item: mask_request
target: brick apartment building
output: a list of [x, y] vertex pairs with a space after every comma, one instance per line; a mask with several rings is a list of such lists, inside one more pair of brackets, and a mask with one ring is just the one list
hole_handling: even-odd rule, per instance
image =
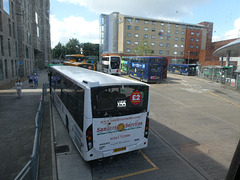
[[35, 68], [42, 69], [45, 67], [45, 62], [50, 61], [51, 52], [50, 35], [49, 12], [50, 7], [49, 0], [21, 0], [23, 1], [15, 0], [0, 0], [0, 68], [0, 87], [5, 84], [15, 80], [19, 77], [21, 77], [29, 73], [33, 73]]
[[113, 54], [117, 54], [121, 56], [139, 55], [136, 49], [137, 46], [148, 45], [152, 53], [147, 55], [158, 56], [164, 56], [168, 57], [169, 63], [179, 63], [190, 64], [195, 63], [203, 66], [210, 65], [221, 65], [219, 59], [212, 54], [216, 49], [234, 40], [230, 40], [212, 43], [213, 22], [201, 22], [197, 24], [193, 24], [178, 22], [163, 20], [124, 15], [117, 12], [114, 12], [108, 15], [104, 14], [100, 14], [100, 54], [104, 55]]

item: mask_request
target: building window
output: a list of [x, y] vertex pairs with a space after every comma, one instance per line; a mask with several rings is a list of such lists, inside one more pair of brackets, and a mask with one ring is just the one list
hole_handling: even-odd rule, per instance
[[170, 40], [172, 38], [169, 36], [167, 36], [167, 40]]
[[0, 35], [0, 39], [1, 43], [0, 41], [1, 45], [1, 53], [3, 57], [4, 55], [4, 50], [3, 37], [4, 36]]
[[160, 47], [163, 47], [163, 43], [160, 43]]
[[180, 55], [184, 55], [184, 53], [182, 52], [180, 52]]
[[196, 30], [199, 30], [199, 27], [195, 27]]
[[152, 49], [151, 54], [154, 54], [154, 50], [153, 51]]
[[177, 29], [179, 26], [177, 23], [176, 25]]
[[161, 38], [159, 39], [164, 40], [164, 37], [162, 36], [159, 37]]
[[148, 31], [148, 27], [144, 27], [144, 30], [147, 31]]
[[154, 39], [155, 39], [155, 35], [152, 35], [151, 38]]
[[131, 29], [131, 25], [129, 25], [128, 24], [127, 29]]
[[183, 31], [180, 33], [183, 35], [185, 35], [185, 32]]
[[161, 22], [161, 25], [164, 26], [164, 22]]
[[127, 44], [131, 44], [131, 41], [129, 40], [127, 40]]
[[139, 30], [139, 26], [135, 26], [135, 30]]
[[193, 29], [193, 26], [189, 26], [189, 29]]
[[131, 50], [129, 49], [127, 49], [127, 52], [131, 52]]
[[148, 20], [145, 20], [145, 24], [148, 24]]
[[194, 35], [194, 32], [191, 32], [191, 35]]
[[193, 42], [193, 38], [192, 38], [189, 40]]
[[178, 54], [176, 50], [174, 53], [174, 55], [177, 55]]
[[168, 43], [167, 42], [166, 47], [170, 47], [170, 44]]
[[153, 42], [152, 41], [151, 46], [154, 46], [156, 44]]
[[11, 25], [11, 21], [12, 20], [8, 19], [9, 29], [9, 36], [13, 35], [12, 34], [12, 31], [11, 28], [12, 30]]
[[152, 28], [152, 32], [155, 32], [155, 28]]
[[181, 38], [181, 41], [184, 41], [184, 38]]
[[175, 34], [179, 34], [179, 31], [175, 31]]
[[128, 18], [127, 21], [131, 23], [131, 18]]
[[178, 37], [175, 37], [175, 41], [178, 41]]
[[199, 39], [196, 39], [196, 42], [199, 42]]
[[139, 20], [137, 19], [134, 20], [136, 21], [134, 22], [139, 23]]
[[159, 29], [161, 30], [159, 31], [163, 33], [165, 31], [163, 29]]
[[166, 51], [166, 54], [169, 55], [170, 54], [169, 51]]
[[148, 38], [148, 35], [146, 34], [144, 34], [144, 38]]
[[9, 57], [11, 57], [11, 46], [10, 39], [8, 39], [8, 45]]
[[184, 48], [184, 45], [179, 46], [182, 48]]
[[155, 25], [156, 23], [156, 21], [152, 21], [152, 25]]
[[131, 37], [131, 33], [127, 33], [127, 37]]
[[138, 45], [140, 43], [137, 41], [135, 41], [135, 45]]
[[166, 30], [168, 31], [166, 32], [170, 34], [172, 32], [170, 30]]
[[161, 50], [160, 49], [159, 54], [163, 54], [163, 51]]
[[198, 36], [201, 34], [199, 32], [195, 34]]
[[182, 24], [182, 28], [185, 28], [187, 26], [183, 25]]
[[140, 36], [136, 33], [135, 36], [137, 38]]
[[194, 47], [198, 49], [200, 47], [197, 45]]
[[144, 45], [147, 45], [147, 42], [144, 42]]
[[193, 48], [193, 45], [190, 45], [190, 48]]

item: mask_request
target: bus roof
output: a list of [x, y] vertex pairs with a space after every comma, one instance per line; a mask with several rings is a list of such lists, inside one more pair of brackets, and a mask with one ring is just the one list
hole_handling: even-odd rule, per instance
[[93, 87], [105, 86], [116, 85], [145, 85], [150, 86], [144, 83], [116, 76], [107, 74], [100, 72], [90, 70], [83, 68], [71, 66], [52, 66], [51, 68], [56, 70], [60, 73], [63, 74], [78, 84], [80, 84], [84, 86]]

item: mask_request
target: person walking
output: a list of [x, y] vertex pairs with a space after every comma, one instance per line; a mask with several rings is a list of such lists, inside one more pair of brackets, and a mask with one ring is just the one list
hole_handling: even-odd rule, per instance
[[34, 73], [34, 78], [33, 76], [34, 80], [34, 83], [35, 87], [38, 87], [38, 77], [36, 73]]
[[21, 97], [22, 95], [22, 87], [23, 83], [20, 81], [20, 78], [16, 83], [15, 85], [16, 87], [18, 97]]
[[29, 84], [30, 87], [33, 87], [33, 75], [32, 74], [28, 74]]

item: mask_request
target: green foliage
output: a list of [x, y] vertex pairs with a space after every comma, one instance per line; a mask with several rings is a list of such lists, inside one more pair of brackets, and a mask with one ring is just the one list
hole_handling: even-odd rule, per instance
[[134, 48], [134, 50], [138, 56], [144, 56], [151, 55], [152, 50], [150, 48], [148, 44], [148, 41], [147, 40], [143, 40], [140, 44], [139, 42], [139, 45]]
[[71, 38], [73, 39], [69, 39], [65, 46], [63, 45], [59, 42], [52, 50], [52, 58], [60, 59], [64, 59], [65, 57], [65, 55], [72, 54], [82, 54], [85, 56], [99, 56], [99, 44], [85, 43], [80, 43], [77, 39]]

